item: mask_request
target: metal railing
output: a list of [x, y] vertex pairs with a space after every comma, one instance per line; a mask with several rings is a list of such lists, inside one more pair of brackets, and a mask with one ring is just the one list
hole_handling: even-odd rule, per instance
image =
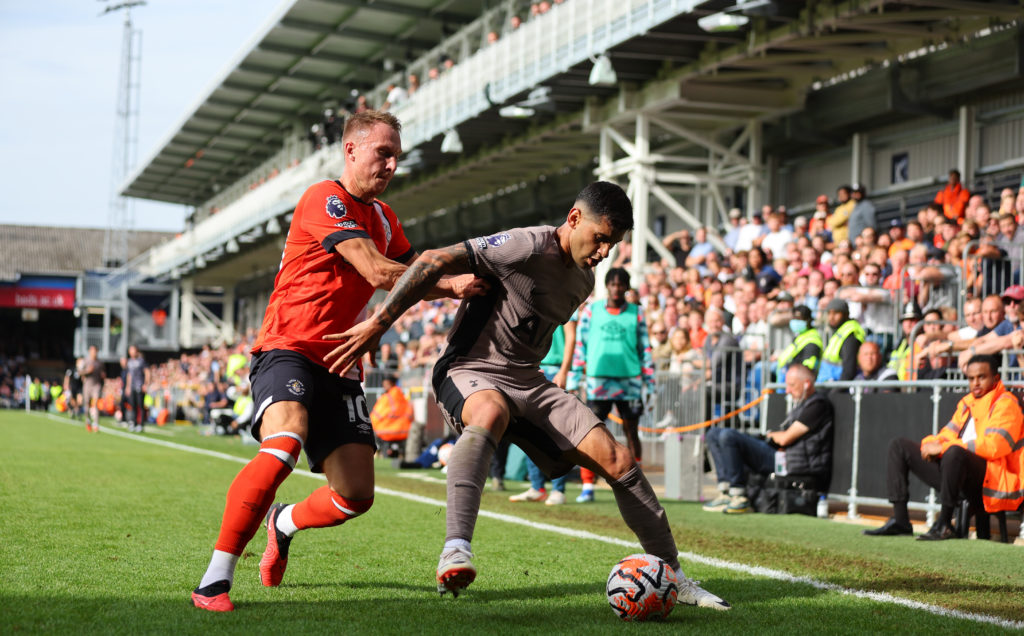
[[[403, 146], [411, 149], [503, 102], [534, 88], [543, 81], [691, 9], [698, 4], [698, 0], [591, 0], [555, 5], [548, 13], [529, 20], [496, 42], [477, 49], [436, 80], [426, 82], [393, 112], [403, 121]], [[292, 207], [308, 184], [324, 174], [340, 174], [343, 164], [339, 144], [330, 145], [302, 158], [299, 135], [292, 135], [283, 149], [207, 205], [222, 204], [224, 209], [204, 219], [181, 236], [148, 252], [150, 258], [144, 266], [150, 276], [160, 276], [177, 268], [186, 274], [194, 257], [215, 251], [232, 237], [256, 228]], [[462, 33], [452, 36], [414, 64], [415, 69], [426, 69], [427, 59], [436, 59], [436, 52], [459, 49], [467, 36]], [[246, 191], [249, 181], [276, 169], [281, 172], [252, 191]], [[489, 29], [493, 16], [488, 13], [473, 29]], [[299, 166], [291, 167], [296, 158], [302, 159]]]
[[[962, 316], [965, 292], [964, 273], [963, 269], [949, 264], [925, 265], [909, 266], [900, 273], [900, 280], [895, 295], [894, 317], [898, 333], [899, 316], [907, 302], [912, 300], [918, 303], [922, 309], [948, 306], [956, 308], [958, 316]], [[909, 267], [922, 268], [936, 268], [944, 275], [941, 281], [929, 282], [911, 274]]]
[[[848, 448], [833, 447], [833, 459], [844, 453], [849, 453], [849, 488], [844, 492], [829, 492], [828, 498], [847, 503], [847, 513], [850, 518], [859, 518], [859, 507], [866, 505], [887, 507], [891, 505], [887, 498], [863, 495], [861, 484], [864, 477], [862, 467], [862, 454], [869, 451], [879, 464], [872, 466], [873, 470], [884, 472], [886, 448], [863, 448], [862, 439], [866, 434], [866, 424], [862, 416], [862, 404], [866, 393], [881, 391], [897, 392], [902, 391], [918, 391], [930, 394], [931, 412], [927, 417], [930, 421], [930, 433], [935, 434], [946, 424], [940, 417], [940, 404], [945, 393], [966, 390], [965, 382], [958, 380], [929, 380], [925, 381], [878, 381], [824, 382], [815, 386], [820, 391], [845, 390], [852, 396], [853, 406], [852, 428]], [[908, 509], [926, 511], [926, 524], [931, 525], [941, 507], [934, 489], [930, 489], [925, 500], [909, 500]], [[1018, 382], [1005, 382], [1007, 388], [1019, 390], [1024, 386]], [[783, 389], [783, 384], [767, 384], [768, 389]], [[786, 400], [786, 412], [790, 410], [792, 404], [788, 394]], [[833, 474], [833, 485], [845, 476]], [[871, 421], [869, 426], [878, 426], [886, 423]]]
[[[915, 358], [916, 354], [916, 349], [915, 344], [919, 335], [923, 332], [926, 325], [952, 325], [956, 327], [960, 326], [959, 321], [934, 320], [930, 321], [920, 321], [914, 327], [908, 337], [909, 346], [908, 351], [907, 379], [917, 379], [917, 375], [919, 370], [920, 360]], [[956, 366], [956, 358], [957, 352], [953, 352], [952, 355], [941, 357], [946, 358], [952, 358], [952, 365], [948, 364], [944, 366]]]
[[218, 251], [231, 239], [250, 232], [264, 233], [263, 229], [271, 219], [292, 209], [304, 190], [319, 177], [340, 174], [343, 166], [342, 149], [338, 143], [321, 149], [292, 169], [287, 170], [258, 188], [246, 193], [216, 214], [208, 217], [178, 237], [147, 252], [148, 261], [143, 267], [149, 275], [159, 276], [178, 268], [186, 272], [192, 268], [192, 260], [198, 256]]
[[975, 254], [981, 243], [978, 239], [965, 244], [962, 256], [964, 265], [964, 285], [960, 296], [962, 301], [969, 295], [982, 298], [992, 294], [1001, 295], [1008, 286], [1020, 283], [1021, 270], [1024, 263], [1024, 245], [1002, 246], [991, 245], [1000, 248], [1006, 255], [1001, 258], [987, 258]]
[[[698, 4], [697, 0], [590, 0], [586, 2], [569, 2], [555, 6], [547, 13], [524, 22], [518, 29], [502, 36], [497, 42], [481, 48], [437, 79], [423, 84], [397, 112], [403, 121], [403, 141], [409, 148], [425, 142], [492, 107], [533, 88], [545, 80], [595, 56], [676, 16], [690, 11]], [[445, 42], [437, 48], [444, 49], [452, 43]]]

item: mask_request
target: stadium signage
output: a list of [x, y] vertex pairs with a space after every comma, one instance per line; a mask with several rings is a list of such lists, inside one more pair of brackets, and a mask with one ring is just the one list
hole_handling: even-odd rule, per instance
[[0, 307], [71, 310], [75, 307], [75, 279], [59, 277], [33, 277], [25, 276], [16, 283], [10, 284], [0, 283]]

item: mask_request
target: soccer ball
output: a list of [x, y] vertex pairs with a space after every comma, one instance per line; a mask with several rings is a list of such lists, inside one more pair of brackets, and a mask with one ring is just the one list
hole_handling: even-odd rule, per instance
[[607, 598], [612, 608], [623, 621], [661, 620], [667, 617], [675, 605], [678, 591], [676, 573], [662, 558], [649, 554], [633, 554], [623, 559], [613, 567], [607, 582]]

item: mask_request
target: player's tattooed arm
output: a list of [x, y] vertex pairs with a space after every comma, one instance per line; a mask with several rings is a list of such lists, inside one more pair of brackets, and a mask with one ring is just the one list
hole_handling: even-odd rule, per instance
[[[374, 319], [386, 330], [412, 305], [428, 296], [434, 290], [446, 296], [465, 297], [467, 289], [474, 284], [469, 253], [465, 244], [461, 242], [451, 246], [434, 250], [427, 250], [416, 259], [394, 285], [384, 302], [379, 306]], [[442, 280], [446, 274], [455, 277]], [[468, 280], [457, 275], [470, 275]]]
[[[461, 294], [457, 297], [466, 297], [486, 292], [487, 282], [472, 276], [470, 255], [465, 245], [461, 243], [446, 248], [426, 251], [416, 259], [394, 284], [390, 292], [373, 316], [343, 333], [326, 335], [324, 340], [341, 340], [341, 344], [325, 356], [325, 361], [332, 373], [346, 374], [364, 353], [369, 352], [373, 362], [380, 338], [405, 311], [432, 291], [437, 291], [443, 276], [450, 275], [454, 276], [442, 282]], [[464, 279], [462, 291], [454, 289], [455, 281]]]

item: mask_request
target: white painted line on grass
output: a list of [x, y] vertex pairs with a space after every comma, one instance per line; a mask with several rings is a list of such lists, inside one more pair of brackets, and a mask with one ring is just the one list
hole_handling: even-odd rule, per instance
[[[1010, 620], [999, 617], [960, 611], [900, 597], [885, 593], [853, 589], [776, 569], [743, 564], [689, 552], [679, 552], [681, 559], [709, 566], [791, 583], [808, 585], [817, 589], [837, 592], [841, 594], [918, 610], [940, 616], [990, 624], [1009, 629], [1024, 629], [1024, 622]], [[638, 543], [575, 529], [538, 522], [506, 514], [480, 510], [479, 516], [574, 538], [591, 540], [624, 547], [632, 550], [640, 547]], [[192, 453], [218, 458], [246, 465], [251, 460], [232, 455], [172, 442], [150, 438], [106, 427], [100, 427], [105, 433], [129, 439]], [[445, 501], [377, 486], [376, 492], [427, 505], [445, 507]], [[324, 475], [297, 469], [293, 473], [324, 481]], [[48, 418], [61, 423], [77, 425], [77, 422], [47, 413]]]
[[[436, 484], [446, 484], [446, 477], [437, 477], [431, 474], [424, 474], [428, 471], [421, 472], [417, 470], [412, 472], [400, 473], [397, 476], [402, 478]], [[427, 469], [432, 473], [436, 473], [440, 471]]]

